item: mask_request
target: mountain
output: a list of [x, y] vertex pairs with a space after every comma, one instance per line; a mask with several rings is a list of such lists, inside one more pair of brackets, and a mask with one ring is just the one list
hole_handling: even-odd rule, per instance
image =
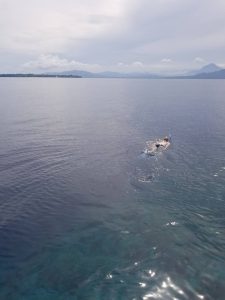
[[79, 76], [83, 78], [92, 78], [96, 77], [94, 75], [96, 74], [86, 71], [78, 70], [75, 70], [71, 71], [66, 71], [60, 72], [48, 73], [48, 74], [68, 76]]
[[123, 73], [108, 71], [95, 73], [81, 70], [77, 70], [58, 72], [50, 72], [42, 74], [0, 74], [0, 77], [51, 77], [74, 78], [78, 77], [87, 78], [128, 78], [133, 79], [131, 78], [138, 79], [225, 79], [225, 69], [220, 68], [220, 67], [213, 63], [212, 63], [205, 66], [198, 70], [193, 71], [185, 74], [172, 76], [167, 75], [165, 76], [147, 72], [141, 72]]
[[151, 78], [153, 79], [160, 78], [160, 76], [156, 74], [145, 72], [135, 72], [127, 73], [109, 72], [100, 72], [102, 73], [98, 73], [98, 77], [99, 76], [103, 78], [132, 78], [136, 79], [147, 78]]
[[140, 73], [142, 72], [123, 73], [107, 71], [104, 72], [94, 73], [86, 71], [77, 70], [73, 70], [71, 71], [57, 72], [51, 73], [47, 73], [52, 75], [67, 76], [80, 76], [84, 78], [137, 78], [135, 79], [142, 78], [149, 78], [153, 79], [162, 78], [159, 75], [146, 72]]
[[202, 74], [208, 74], [216, 72], [221, 70], [223, 69], [213, 63], [211, 63], [207, 65], [198, 70], [194, 70], [190, 72], [181, 75], [171, 76], [165, 76], [157, 74], [146, 72], [138, 72], [124, 73], [108, 71], [95, 73], [86, 71], [78, 70], [66, 71], [62, 72], [50, 73], [49, 74], [68, 76], [80, 76], [84, 78], [129, 78], [144, 79], [144, 78], [148, 79], [152, 79], [169, 78], [188, 77], [197, 75]]
[[183, 75], [186, 76], [190, 76], [207, 73], [211, 73], [216, 72], [222, 70], [222, 68], [213, 63], [211, 63], [209, 64], [204, 66], [200, 69], [191, 71]]
[[206, 73], [202, 73], [194, 75], [184, 76], [179, 76], [163, 77], [166, 79], [225, 79], [225, 69], [221, 69], [221, 70], [214, 72]]
[[203, 73], [192, 76], [193, 79], [220, 79], [225, 79], [225, 69], [221, 69], [221, 70], [214, 72]]

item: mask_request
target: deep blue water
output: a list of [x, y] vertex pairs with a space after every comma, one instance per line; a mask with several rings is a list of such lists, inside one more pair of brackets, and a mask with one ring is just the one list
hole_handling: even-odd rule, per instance
[[[225, 98], [225, 80], [163, 80], [83, 79], [5, 78], [0, 80], [0, 300], [51, 300], [178, 299], [224, 299], [225, 295]], [[148, 159], [142, 153], [146, 141], [161, 137], [172, 133], [172, 145], [168, 150]]]

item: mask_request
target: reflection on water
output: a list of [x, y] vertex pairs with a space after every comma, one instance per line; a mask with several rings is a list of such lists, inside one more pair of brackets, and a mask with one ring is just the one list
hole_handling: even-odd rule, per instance
[[[5, 79], [0, 80], [0, 267], [0, 299], [25, 300], [126, 299], [205, 299], [209, 300], [224, 299], [225, 289], [225, 238], [224, 207], [225, 151], [225, 107], [224, 100], [225, 86], [223, 81], [138, 80], [66, 79]], [[154, 156], [142, 155], [146, 140], [154, 140], [168, 133], [173, 133], [173, 142], [170, 147]]]

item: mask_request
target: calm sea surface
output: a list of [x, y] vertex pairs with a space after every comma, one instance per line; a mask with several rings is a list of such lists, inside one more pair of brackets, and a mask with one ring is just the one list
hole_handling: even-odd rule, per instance
[[[108, 79], [0, 78], [0, 300], [89, 300], [208, 299], [225, 299], [225, 80], [142, 80]], [[172, 134], [172, 145], [168, 150], [153, 157], [146, 157], [141, 153], [145, 146], [145, 141]]]

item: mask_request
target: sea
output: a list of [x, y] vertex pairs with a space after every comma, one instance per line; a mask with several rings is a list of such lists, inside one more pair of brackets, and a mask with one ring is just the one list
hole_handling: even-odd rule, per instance
[[[0, 78], [0, 300], [143, 300], [162, 299], [225, 300], [225, 80], [178, 80], [51, 78]], [[159, 151], [153, 157], [143, 154], [147, 141], [152, 141], [171, 134], [171, 145], [164, 151]]]

